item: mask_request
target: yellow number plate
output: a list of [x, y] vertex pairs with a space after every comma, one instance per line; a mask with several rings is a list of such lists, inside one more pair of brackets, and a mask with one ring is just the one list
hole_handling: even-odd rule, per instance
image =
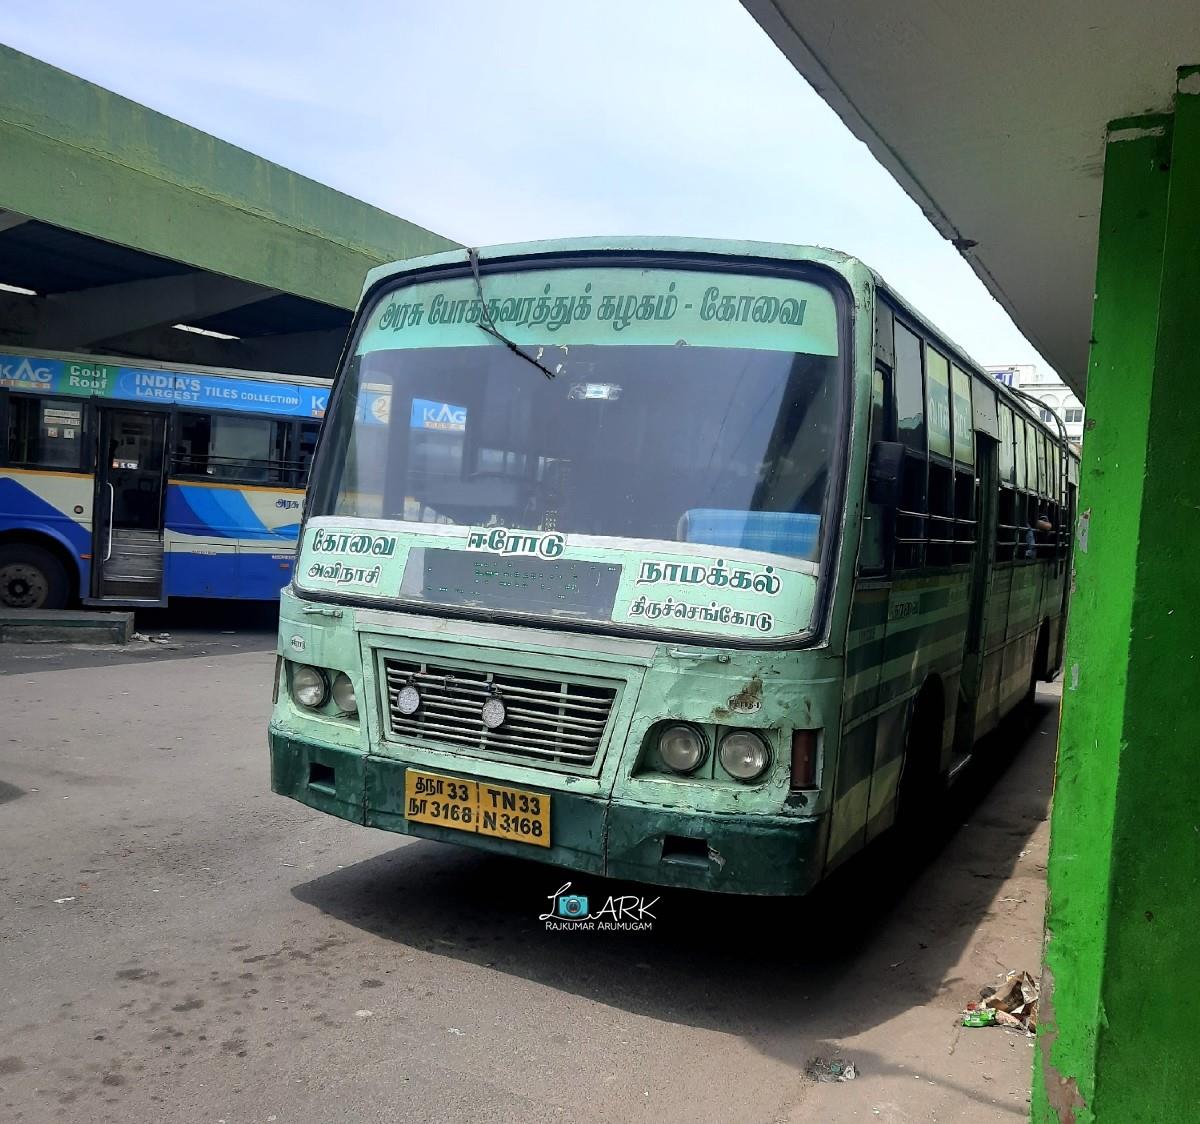
[[485, 782], [465, 780], [408, 769], [405, 776], [405, 815], [408, 820], [523, 842], [542, 847], [550, 847], [550, 799], [548, 795], [518, 790]]

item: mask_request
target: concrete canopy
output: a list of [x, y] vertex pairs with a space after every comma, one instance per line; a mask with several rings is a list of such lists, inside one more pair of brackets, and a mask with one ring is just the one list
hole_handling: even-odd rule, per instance
[[1143, 5], [1081, 0], [1051, 4], [1001, 4], [969, 0], [950, 6], [930, 0], [884, 6], [869, 0], [743, 0], [743, 4], [805, 78], [921, 206], [938, 231], [953, 242], [1022, 331], [1082, 398], [1084, 394], [1093, 303], [1105, 136], [1109, 122], [1169, 110], [1176, 90], [1176, 69], [1200, 59], [1200, 14], [1191, 0]]
[[[367, 270], [383, 262], [454, 248], [456, 243], [9, 48], [0, 48], [0, 284], [33, 291], [29, 295], [0, 290], [0, 345], [116, 355], [307, 374], [331, 374]], [[174, 331], [180, 323], [237, 338], [223, 339]]]

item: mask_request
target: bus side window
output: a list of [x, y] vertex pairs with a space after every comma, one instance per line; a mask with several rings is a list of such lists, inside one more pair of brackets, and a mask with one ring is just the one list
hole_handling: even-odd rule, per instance
[[296, 443], [294, 449], [290, 451], [288, 459], [291, 463], [294, 478], [292, 482], [296, 488], [306, 488], [311, 463], [320, 429], [320, 422], [314, 421], [298, 422], [294, 439]]
[[292, 422], [271, 421], [271, 448], [269, 460], [265, 467], [267, 480], [273, 483], [278, 483], [286, 486], [291, 484], [294, 475], [288, 462], [289, 446], [291, 440]]
[[1041, 507], [1041, 501], [1038, 496], [1039, 489], [1037, 452], [1038, 432], [1032, 420], [1026, 420], [1025, 429], [1026, 489], [1026, 549], [1024, 553], [1025, 560], [1032, 561], [1038, 557], [1039, 540], [1036, 528]]
[[916, 568], [924, 565], [927, 516], [927, 466], [924, 380], [920, 339], [897, 319], [894, 326], [894, 351], [896, 363], [894, 378], [897, 438], [906, 448], [900, 503], [897, 511], [895, 537], [896, 546], [895, 563], [898, 568]]
[[1020, 529], [1017, 525], [1018, 514], [1015, 487], [1016, 463], [1014, 453], [1014, 420], [1012, 408], [1001, 402], [999, 409], [999, 447], [998, 451], [999, 489], [996, 536], [996, 561], [1001, 562], [1013, 561], [1020, 538]]
[[955, 364], [951, 367], [951, 391], [954, 458], [954, 486], [953, 513], [955, 518], [953, 560], [958, 564], [970, 562], [976, 542], [976, 480], [974, 419], [971, 379], [969, 375]]
[[207, 414], [181, 410], [176, 427], [175, 472], [184, 475], [200, 475], [229, 482], [250, 483], [285, 483], [284, 439], [289, 423], [273, 419], [229, 414]]
[[954, 520], [953, 495], [953, 453], [951, 427], [950, 366], [946, 357], [927, 343], [925, 351], [926, 397], [926, 420], [929, 450], [928, 501], [928, 543], [926, 549], [926, 564], [933, 566], [949, 565], [953, 560]]
[[[885, 568], [886, 513], [880, 504], [867, 502], [864, 507], [859, 563], [860, 573], [877, 573]], [[887, 397], [885, 389], [887, 378], [883, 369], [877, 367], [873, 374], [868, 450], [877, 440], [887, 440], [886, 415], [886, 405]]]
[[9, 419], [7, 453], [9, 463], [60, 469], [80, 469], [83, 447], [83, 404], [80, 399], [30, 398], [11, 396], [9, 400]]

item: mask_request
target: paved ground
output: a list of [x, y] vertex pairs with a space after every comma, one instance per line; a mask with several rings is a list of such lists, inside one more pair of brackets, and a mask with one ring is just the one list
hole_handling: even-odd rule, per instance
[[[176, 630], [179, 650], [0, 655], [0, 906], [0, 1118], [10, 1121], [390, 1122], [410, 1120], [816, 1122], [1020, 1121], [1025, 1116], [1032, 1048], [1026, 1038], [998, 1029], [958, 1030], [955, 1012], [1007, 967], [1037, 970], [1056, 697], [1044, 693], [1041, 719], [1023, 746], [1010, 736], [991, 747], [1016, 759], [987, 795], [961, 792], [932, 853], [914, 866], [885, 851], [806, 904], [752, 901], [663, 892], [652, 933], [546, 933], [536, 919], [561, 877], [550, 869], [349, 826], [269, 794], [265, 742], [272, 662], [264, 630], [233, 637]], [[837, 1051], [854, 1060], [861, 1076], [851, 1084], [815, 1085], [802, 1071], [812, 1055]]]

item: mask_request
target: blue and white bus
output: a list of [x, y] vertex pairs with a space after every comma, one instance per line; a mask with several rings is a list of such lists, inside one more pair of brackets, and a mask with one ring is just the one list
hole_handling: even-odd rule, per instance
[[76, 601], [91, 605], [162, 606], [172, 597], [274, 599], [290, 579], [308, 469], [326, 407], [330, 383], [318, 379], [109, 358], [12, 351], [0, 355], [0, 609], [57, 609]]

